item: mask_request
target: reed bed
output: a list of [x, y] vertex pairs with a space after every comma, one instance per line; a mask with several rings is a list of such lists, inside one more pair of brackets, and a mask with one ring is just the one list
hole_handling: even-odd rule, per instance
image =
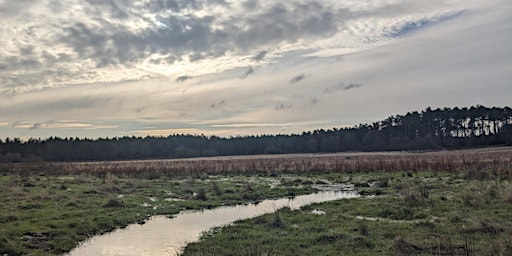
[[125, 161], [73, 162], [60, 162], [24, 163], [2, 166], [1, 171], [13, 171], [27, 175], [37, 174], [46, 175], [79, 174], [83, 173], [104, 177], [108, 174], [125, 175], [132, 177], [156, 178], [160, 177], [214, 175], [226, 174], [247, 175], [261, 174], [266, 175], [291, 174], [352, 173], [383, 171], [381, 172], [398, 171], [412, 173], [421, 171], [442, 172], [468, 172], [472, 173], [489, 172], [504, 179], [512, 179], [512, 147], [490, 148], [452, 151], [417, 152], [385, 152], [363, 153], [311, 154], [241, 156], [184, 159]]

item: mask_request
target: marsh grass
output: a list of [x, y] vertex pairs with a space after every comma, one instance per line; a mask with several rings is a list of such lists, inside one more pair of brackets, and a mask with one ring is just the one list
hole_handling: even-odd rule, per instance
[[[314, 192], [311, 186], [328, 182], [356, 184], [355, 189], [375, 197], [339, 201], [318, 205], [327, 215], [313, 216], [307, 212], [282, 210], [273, 216], [238, 223], [203, 241], [212, 248], [214, 254], [281, 254], [288, 251], [292, 255], [337, 255], [340, 250], [355, 255], [407, 253], [410, 248], [421, 248], [420, 254], [427, 254], [436, 248], [445, 254], [459, 255], [463, 253], [496, 255], [509, 253], [511, 248], [512, 178], [512, 147], [474, 150], [418, 153], [359, 153], [312, 155], [259, 156], [168, 160], [104, 162], [34, 163], [0, 164], [0, 195], [3, 200], [0, 210], [0, 254], [17, 255], [52, 255], [65, 253], [90, 236], [107, 232], [131, 223], [143, 223], [149, 216], [158, 214], [173, 215], [185, 209], [200, 209]], [[356, 216], [384, 219], [382, 221], [358, 220]], [[218, 236], [225, 240], [221, 243], [215, 242]], [[238, 234], [231, 233], [232, 227]]]
[[411, 177], [418, 171], [429, 171], [434, 175], [440, 172], [465, 172], [469, 179], [486, 179], [486, 175], [492, 174], [504, 180], [512, 179], [512, 147], [493, 148], [453, 151], [408, 153], [395, 152], [320, 154], [310, 154], [259, 156], [218, 157], [190, 159], [128, 161], [80, 162], [0, 164], [0, 172], [14, 172], [25, 177], [29, 177], [35, 174], [41, 175], [86, 174], [106, 178], [108, 174], [119, 175], [127, 175], [138, 178], [149, 179], [183, 176], [201, 177], [206, 178], [210, 175], [246, 175], [263, 174], [269, 176], [300, 173], [301, 175], [335, 173], [361, 173], [378, 171], [387, 172], [401, 172], [406, 176]]
[[[415, 173], [411, 176], [398, 172], [370, 172], [351, 176], [355, 183], [370, 184], [370, 188], [377, 186], [384, 191], [384, 195], [341, 200], [311, 205], [296, 211], [285, 209], [253, 219], [238, 222], [234, 225], [225, 227], [214, 235], [208, 237], [197, 243], [191, 243], [185, 249], [183, 255], [211, 255], [213, 247], [217, 255], [244, 255], [252, 250], [255, 246], [271, 255], [453, 255], [512, 255], [512, 204], [509, 200], [511, 180], [504, 180], [496, 173], [490, 172], [475, 179], [469, 171], [436, 173], [425, 171]], [[287, 224], [283, 227], [269, 225], [278, 213], [281, 221]], [[321, 176], [329, 179], [341, 180], [343, 175], [331, 173]], [[312, 208], [324, 211], [325, 215], [310, 215]], [[361, 190], [368, 190], [367, 186], [355, 188]], [[377, 185], [386, 180], [386, 186]], [[233, 234], [251, 234], [236, 237]], [[290, 252], [287, 248], [295, 248]]]
[[[269, 177], [261, 177], [248, 182], [246, 176], [211, 176], [205, 180], [193, 177], [183, 177], [159, 179], [142, 179], [123, 174], [107, 173], [103, 176], [92, 175], [85, 173], [61, 175], [21, 176], [14, 173], [7, 173], [0, 176], [0, 194], [2, 201], [0, 216], [0, 255], [52, 255], [61, 254], [72, 249], [80, 242], [94, 235], [108, 232], [120, 227], [124, 227], [131, 223], [144, 223], [148, 217], [159, 214], [172, 215], [185, 209], [196, 210], [231, 204], [237, 204], [269, 198], [285, 197], [290, 189], [299, 195], [316, 191], [310, 187], [271, 188], [266, 181]], [[251, 201], [244, 198], [247, 186], [252, 187]], [[230, 193], [219, 193], [220, 189], [233, 191]]]

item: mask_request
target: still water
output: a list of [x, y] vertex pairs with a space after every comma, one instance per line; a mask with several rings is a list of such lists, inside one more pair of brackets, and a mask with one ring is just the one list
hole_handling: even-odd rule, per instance
[[96, 256], [101, 255], [105, 256], [146, 255], [177, 255], [187, 243], [197, 241], [202, 233], [212, 228], [222, 226], [243, 219], [253, 218], [265, 214], [274, 212], [279, 209], [285, 207], [295, 210], [303, 206], [318, 202], [322, 202], [346, 198], [358, 197], [357, 193], [344, 191], [324, 191], [313, 194], [298, 196], [292, 199], [265, 200], [257, 204], [252, 204], [222, 207], [208, 210], [183, 212], [170, 219], [164, 216], [152, 216], [144, 225], [133, 224], [124, 229], [119, 229], [106, 234], [93, 237], [70, 252], [68, 256]]

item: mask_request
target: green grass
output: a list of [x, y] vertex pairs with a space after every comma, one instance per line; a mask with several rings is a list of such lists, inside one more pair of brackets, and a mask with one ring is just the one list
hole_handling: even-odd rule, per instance
[[[314, 189], [294, 184], [271, 186], [271, 183], [281, 182], [275, 178], [256, 176], [252, 177], [242, 176], [216, 176], [164, 178], [154, 179], [135, 178], [127, 176], [116, 176], [109, 174], [104, 177], [98, 177], [85, 174], [69, 175], [53, 175], [21, 176], [15, 173], [5, 173], [0, 176], [0, 196], [2, 200], [0, 211], [0, 254], [17, 255], [49, 255], [60, 254], [71, 250], [80, 242], [94, 235], [111, 231], [116, 228], [126, 226], [131, 223], [143, 223], [149, 216], [158, 214], [171, 215], [186, 209], [204, 209], [218, 206], [243, 203], [298, 194], [312, 193]], [[293, 176], [283, 176], [281, 181], [286, 182], [297, 179]]]
[[[371, 172], [349, 176], [342, 174], [326, 174], [323, 178], [339, 181], [353, 181], [359, 191], [366, 191], [366, 195], [376, 191], [380, 195], [334, 201], [307, 206], [295, 211], [285, 209], [253, 219], [240, 221], [235, 224], [214, 230], [204, 235], [199, 242], [189, 244], [182, 255], [432, 255], [512, 255], [512, 188], [510, 179], [504, 180], [489, 173], [485, 179], [476, 179], [469, 172], [456, 174], [421, 172], [410, 175], [400, 172], [389, 173]], [[313, 209], [324, 211], [324, 215], [311, 214]]]

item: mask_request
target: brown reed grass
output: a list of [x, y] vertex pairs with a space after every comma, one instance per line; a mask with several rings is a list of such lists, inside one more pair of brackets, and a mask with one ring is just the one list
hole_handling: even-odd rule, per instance
[[384, 152], [362, 153], [309, 154], [240, 156], [183, 159], [126, 161], [72, 162], [62, 162], [24, 163], [4, 165], [2, 171], [15, 172], [22, 176], [38, 174], [39, 175], [60, 175], [64, 174], [77, 175], [84, 174], [107, 178], [111, 174], [145, 178], [154, 178], [176, 176], [197, 176], [227, 174], [248, 175], [259, 174], [266, 175], [289, 174], [347, 173], [355, 173], [379, 171], [385, 172], [398, 171], [413, 173], [421, 171], [442, 172], [482, 172], [491, 173], [504, 179], [512, 179], [512, 147], [499, 147], [497, 148], [490, 148], [450, 151], [418, 152]]

